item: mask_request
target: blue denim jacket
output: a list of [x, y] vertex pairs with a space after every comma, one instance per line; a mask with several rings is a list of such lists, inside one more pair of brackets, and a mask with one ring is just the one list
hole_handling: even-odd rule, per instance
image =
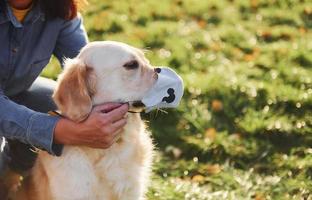
[[27, 15], [22, 24], [16, 19], [7, 3], [7, 0], [0, 0], [0, 135], [10, 139], [17, 139], [24, 142], [45, 150], [54, 155], [60, 155], [60, 148], [55, 148], [53, 141], [53, 134], [55, 126], [59, 118], [42, 113], [36, 112], [13, 102], [7, 97], [15, 95], [23, 91], [28, 89], [46, 65], [48, 64], [52, 54], [53, 54], [62, 62], [65, 56], [71, 58], [76, 56], [81, 48], [87, 43], [87, 37], [80, 16], [72, 20], [54, 19], [47, 19], [44, 14], [39, 5], [35, 5]]

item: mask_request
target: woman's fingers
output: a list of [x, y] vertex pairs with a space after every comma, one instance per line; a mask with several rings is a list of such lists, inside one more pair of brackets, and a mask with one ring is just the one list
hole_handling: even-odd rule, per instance
[[103, 117], [107, 118], [107, 122], [110, 123], [114, 123], [118, 121], [123, 118], [124, 118], [125, 114], [127, 113], [129, 108], [128, 104], [124, 104], [121, 106], [116, 108], [109, 112], [102, 115]]
[[121, 128], [122, 128], [126, 125], [127, 121], [127, 120], [128, 119], [125, 118], [121, 119], [113, 123], [112, 123], [111, 127], [112, 125], [112, 132], [110, 133], [111, 135], [112, 136], [107, 138], [109, 139], [105, 143], [109, 145], [106, 147], [108, 147], [115, 143], [121, 136], [121, 130], [120, 132]]
[[113, 129], [113, 133], [111, 134], [115, 135], [118, 133], [115, 133], [119, 131], [118, 130], [125, 126], [127, 122], [127, 119], [125, 118], [123, 118], [117, 121], [112, 124]]
[[95, 106], [93, 110], [97, 112], [101, 112], [106, 113], [112, 111], [112, 110], [121, 106], [123, 105], [120, 103], [106, 103], [104, 104], [100, 104], [102, 105]]

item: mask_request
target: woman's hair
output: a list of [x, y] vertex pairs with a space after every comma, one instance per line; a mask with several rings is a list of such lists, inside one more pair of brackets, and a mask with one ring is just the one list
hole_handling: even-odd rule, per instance
[[78, 6], [82, 3], [86, 3], [86, 0], [38, 0], [44, 12], [48, 18], [63, 18], [61, 19], [69, 20], [75, 18], [77, 15], [78, 10]]

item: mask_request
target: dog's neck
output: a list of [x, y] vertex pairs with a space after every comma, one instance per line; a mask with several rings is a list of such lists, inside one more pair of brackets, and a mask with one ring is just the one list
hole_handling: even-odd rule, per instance
[[[82, 146], [76, 147], [73, 148], [79, 148], [90, 160], [93, 164], [95, 164], [99, 161], [100, 161], [103, 156], [105, 156], [106, 152], [111, 151], [113, 151], [117, 149], [121, 150], [126, 148], [122, 148], [128, 146], [129, 147], [135, 145], [139, 137], [135, 134], [141, 134], [145, 131], [145, 126], [143, 122], [139, 113], [128, 113], [127, 116], [127, 123], [120, 131], [120, 137], [112, 146], [107, 149], [103, 150], [104, 149], [96, 149]], [[71, 148], [70, 145], [69, 148]], [[67, 148], [69, 147], [64, 147]]]

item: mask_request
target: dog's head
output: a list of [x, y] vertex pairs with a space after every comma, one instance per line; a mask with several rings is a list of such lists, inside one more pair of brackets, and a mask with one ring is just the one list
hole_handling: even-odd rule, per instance
[[58, 85], [53, 95], [54, 100], [62, 114], [75, 121], [81, 121], [85, 119], [91, 111], [93, 106], [107, 102], [129, 102], [141, 100], [146, 93], [153, 85], [157, 78], [157, 74], [146, 58], [141, 50], [120, 42], [105, 41], [107, 42], [92, 42], [85, 46], [77, 57], [73, 59], [68, 59], [65, 63], [65, 68], [58, 80]]

